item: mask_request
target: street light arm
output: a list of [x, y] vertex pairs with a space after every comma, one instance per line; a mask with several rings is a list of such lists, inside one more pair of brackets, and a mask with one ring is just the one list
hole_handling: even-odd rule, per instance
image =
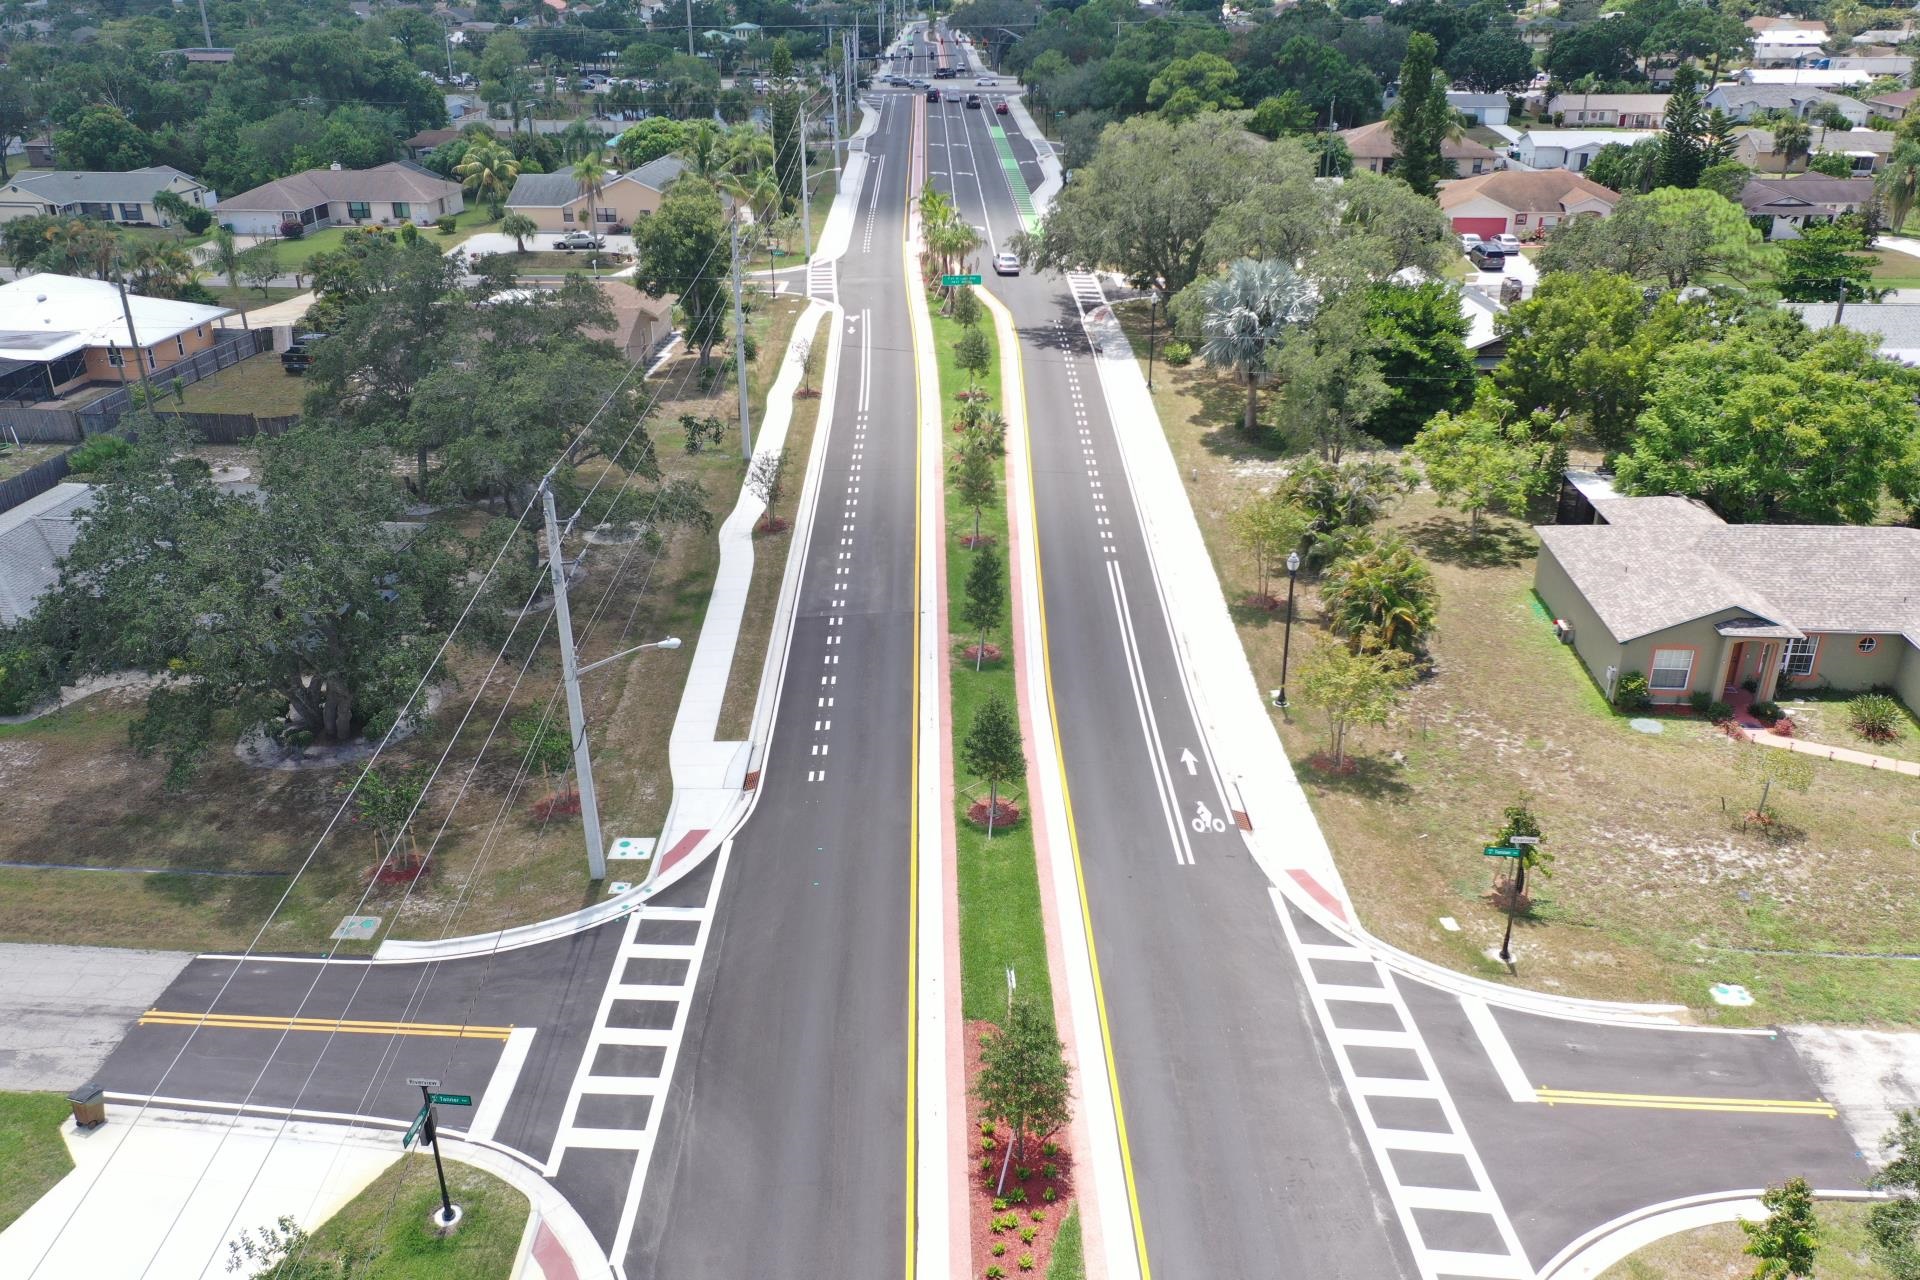
[[577, 668], [577, 676], [583, 676], [617, 660], [639, 652], [650, 650], [673, 650], [681, 647], [681, 640], [675, 636], [663, 640], [634, 646], [610, 656]]

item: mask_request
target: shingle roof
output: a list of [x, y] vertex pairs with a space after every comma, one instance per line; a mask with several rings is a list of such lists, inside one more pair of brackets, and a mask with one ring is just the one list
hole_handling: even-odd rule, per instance
[[[1339, 132], [1352, 157], [1363, 159], [1389, 159], [1399, 157], [1400, 150], [1393, 136], [1391, 122], [1381, 121]], [[1497, 154], [1474, 139], [1462, 137], [1448, 137], [1442, 140], [1441, 149], [1443, 157], [1448, 160], [1471, 159], [1492, 160]]]
[[1611, 204], [1618, 201], [1619, 194], [1581, 175], [1560, 169], [1535, 170], [1502, 170], [1443, 184], [1436, 197], [1442, 209], [1450, 209], [1478, 196], [1485, 196], [1513, 210], [1530, 211], [1559, 208], [1586, 198], [1602, 199]]
[[1805, 103], [1823, 104], [1850, 103], [1856, 101], [1817, 87], [1786, 84], [1729, 84], [1716, 87], [1704, 96], [1708, 104], [1735, 107], [1750, 105], [1759, 108], [1793, 108]]
[[[1838, 318], [1837, 323], [1848, 330], [1878, 338], [1880, 354], [1909, 365], [1920, 364], [1920, 305], [1893, 303], [1857, 303], [1847, 303]], [[1836, 323], [1836, 305], [1829, 303], [1780, 303], [1781, 308], [1797, 313], [1810, 330], [1831, 327]]]
[[624, 174], [627, 179], [661, 192], [686, 170], [686, 162], [676, 155], [664, 155]]
[[[583, 189], [569, 169], [549, 174], [520, 174], [507, 202], [509, 207], [530, 208], [562, 207], [582, 197]], [[663, 156], [647, 164], [614, 177], [608, 182], [629, 182], [661, 192], [686, 169], [685, 162], [674, 156]]]
[[1863, 205], [1873, 201], [1877, 187], [1873, 179], [1864, 177], [1838, 179], [1818, 174], [1806, 174], [1784, 179], [1753, 179], [1741, 191], [1740, 202], [1747, 213], [1756, 214], [1790, 210], [1806, 206]]
[[[1812, 150], [1817, 153], [1832, 153], [1870, 152], [1881, 155], [1888, 155], [1898, 135], [1889, 131], [1862, 129], [1843, 131], [1814, 129], [1812, 140]], [[1750, 138], [1757, 154], [1771, 154], [1775, 149], [1774, 133], [1770, 130], [1755, 128], [1746, 131], [1740, 136]]]
[[427, 202], [460, 192], [460, 186], [410, 162], [395, 161], [363, 170], [335, 169], [315, 169], [280, 179], [219, 201], [218, 211], [277, 211], [310, 207], [323, 202], [355, 200], [394, 200]]
[[1607, 524], [1538, 527], [1535, 532], [1615, 638], [1624, 642], [1731, 609], [1793, 632], [1899, 633], [1920, 647], [1920, 529], [1872, 526], [1729, 525], [1683, 498], [1640, 498], [1596, 504]]
[[40, 597], [58, 582], [57, 561], [68, 553], [78, 533], [78, 515], [92, 504], [91, 487], [77, 483], [62, 483], [0, 515], [0, 625], [11, 624], [31, 613]]
[[1663, 114], [1669, 99], [1670, 94], [1598, 94], [1560, 93], [1552, 99], [1548, 107], [1550, 114], [1575, 111], [1612, 110], [1629, 113], [1646, 113]]
[[58, 171], [16, 174], [10, 185], [60, 205], [79, 202], [100, 203], [136, 203], [150, 201], [156, 192], [175, 180], [184, 178], [197, 184], [198, 180], [171, 166], [162, 165], [127, 171]]
[[1920, 90], [1907, 89], [1874, 96], [1866, 100], [1870, 106], [1876, 104], [1896, 108], [1910, 107], [1920, 96]]

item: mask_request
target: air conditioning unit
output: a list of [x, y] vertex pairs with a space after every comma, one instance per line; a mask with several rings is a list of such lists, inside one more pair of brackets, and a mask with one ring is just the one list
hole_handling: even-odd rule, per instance
[[1554, 628], [1557, 637], [1562, 644], [1572, 645], [1574, 637], [1574, 627], [1563, 619], [1555, 619]]

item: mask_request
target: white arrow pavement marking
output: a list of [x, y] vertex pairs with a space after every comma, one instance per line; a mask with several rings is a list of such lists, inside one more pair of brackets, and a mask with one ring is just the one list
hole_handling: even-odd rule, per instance
[[1197, 774], [1197, 759], [1189, 748], [1184, 748], [1179, 758], [1191, 777]]

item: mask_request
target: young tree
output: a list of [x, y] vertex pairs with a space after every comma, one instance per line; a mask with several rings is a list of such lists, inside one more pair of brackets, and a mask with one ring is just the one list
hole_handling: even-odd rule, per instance
[[1920, 1193], [1920, 1110], [1902, 1109], [1897, 1114], [1894, 1128], [1884, 1137], [1882, 1145], [1891, 1158], [1870, 1182], [1875, 1189], [1892, 1193], [1894, 1198], [1874, 1205], [1868, 1212], [1868, 1232], [1871, 1239], [1873, 1256], [1898, 1280], [1920, 1280]]
[[975, 294], [969, 289], [955, 290], [949, 310], [950, 317], [965, 328], [971, 329], [978, 323], [981, 316], [981, 306]]
[[1356, 644], [1364, 642], [1413, 654], [1418, 652], [1437, 615], [1438, 590], [1430, 570], [1404, 539], [1390, 533], [1371, 540], [1334, 563], [1327, 571], [1321, 587], [1322, 602], [1333, 628]]
[[1322, 306], [1302, 333], [1270, 356], [1269, 366], [1284, 384], [1279, 403], [1282, 428], [1290, 439], [1313, 445], [1322, 459], [1337, 464], [1346, 450], [1366, 442], [1365, 429], [1389, 398], [1388, 388], [1366, 336], [1366, 297], [1356, 291]]
[[676, 293], [687, 343], [699, 351], [701, 364], [705, 368], [730, 316], [726, 301], [725, 271], [729, 260], [723, 248], [728, 235], [719, 194], [711, 184], [689, 176], [671, 184], [658, 210], [634, 229], [638, 258], [633, 283], [651, 298]]
[[1440, 148], [1450, 128], [1451, 112], [1445, 97], [1445, 79], [1434, 74], [1439, 49], [1432, 35], [1417, 31], [1410, 39], [1400, 73], [1401, 98], [1392, 115], [1392, 132], [1399, 154], [1393, 173], [1420, 195], [1433, 195], [1437, 179], [1447, 172]]
[[954, 357], [957, 367], [967, 375], [969, 395], [975, 390], [978, 379], [990, 371], [992, 364], [992, 348], [985, 333], [979, 327], [968, 327], [954, 344]]
[[1017, 715], [999, 693], [989, 693], [981, 705], [962, 745], [960, 762], [968, 771], [988, 783], [987, 834], [990, 840], [997, 815], [997, 792], [1003, 785], [1025, 778], [1025, 764], [1022, 736]]
[[502, 234], [512, 237], [515, 241], [517, 253], [525, 254], [526, 250], [526, 240], [539, 232], [538, 224], [530, 216], [517, 212], [509, 212], [500, 221], [499, 229]]
[[1307, 537], [1312, 518], [1302, 507], [1275, 492], [1256, 497], [1232, 513], [1228, 521], [1235, 537], [1254, 560], [1259, 583], [1258, 596], [1263, 603], [1272, 601], [1269, 586], [1272, 577], [1285, 563], [1287, 556], [1299, 550]]
[[1779, 1186], [1769, 1187], [1760, 1199], [1770, 1214], [1759, 1224], [1742, 1220], [1739, 1225], [1749, 1239], [1742, 1252], [1761, 1261], [1753, 1273], [1753, 1280], [1800, 1280], [1813, 1277], [1816, 1251], [1820, 1241], [1811, 1187], [1803, 1177], [1796, 1177]]
[[1554, 458], [1562, 433], [1559, 425], [1543, 414], [1515, 421], [1510, 406], [1489, 389], [1463, 414], [1438, 414], [1419, 434], [1408, 451], [1421, 462], [1426, 478], [1442, 504], [1468, 512], [1470, 530], [1477, 531], [1480, 512], [1489, 509], [1512, 511], [1523, 508], [1530, 499], [1550, 490], [1555, 481]]
[[1029, 1137], [1043, 1142], [1067, 1123], [1071, 1115], [1070, 1073], [1062, 1045], [1048, 1017], [1029, 997], [1021, 996], [1011, 1002], [1007, 1027], [987, 1033], [981, 1041], [981, 1068], [971, 1089], [989, 1119], [1005, 1124], [1014, 1132], [995, 1190], [1003, 1190], [1007, 1167]]
[[998, 468], [994, 454], [985, 436], [970, 429], [949, 465], [954, 480], [956, 495], [974, 511], [974, 526], [970, 546], [977, 551], [980, 546], [980, 521], [984, 506], [994, 501], [998, 491]]
[[389, 850], [399, 842], [415, 813], [431, 773], [431, 766], [417, 765], [384, 769], [372, 768], [359, 781], [353, 796], [356, 816], [374, 829], [377, 847]]
[[1412, 488], [1416, 477], [1384, 461], [1351, 461], [1335, 464], [1310, 459], [1297, 466], [1281, 483], [1276, 494], [1306, 510], [1309, 518], [1304, 555], [1312, 563], [1327, 563], [1366, 536], [1366, 530], [1384, 515], [1392, 502]]
[[764, 503], [765, 511], [762, 529], [769, 532], [775, 528], [775, 510], [783, 491], [790, 450], [787, 446], [778, 451], [757, 453], [749, 466], [745, 480], [747, 488]]
[[237, 260], [240, 275], [247, 285], [258, 289], [263, 299], [268, 298], [268, 290], [283, 271], [271, 244], [262, 243], [252, 246], [238, 255]]
[[463, 159], [455, 171], [468, 194], [488, 206], [497, 218], [510, 193], [521, 170], [521, 162], [510, 149], [496, 142], [484, 139], [477, 139], [469, 142]]
[[1760, 793], [1754, 814], [1763, 822], [1770, 821], [1774, 813], [1769, 806], [1770, 793], [1775, 786], [1798, 793], [1805, 793], [1812, 787], [1815, 772], [1813, 763], [1808, 757], [1796, 751], [1756, 745], [1742, 756], [1742, 767], [1750, 782], [1760, 786]]
[[1006, 606], [1007, 587], [999, 555], [995, 552], [982, 552], [977, 548], [971, 558], [965, 585], [965, 596], [961, 619], [980, 634], [976, 652], [976, 673], [982, 669], [988, 631], [999, 625]]
[[1245, 381], [1248, 390], [1242, 429], [1252, 434], [1258, 427], [1258, 392], [1271, 350], [1289, 328], [1312, 314], [1314, 291], [1312, 284], [1282, 261], [1243, 258], [1231, 263], [1225, 275], [1201, 285], [1203, 359], [1213, 367], [1230, 369]]
[[1347, 735], [1354, 726], [1384, 723], [1414, 677], [1411, 655], [1397, 649], [1365, 647], [1354, 649], [1340, 643], [1325, 642], [1315, 645], [1300, 664], [1299, 697], [1304, 704], [1320, 709], [1327, 716], [1335, 769], [1345, 768]]

